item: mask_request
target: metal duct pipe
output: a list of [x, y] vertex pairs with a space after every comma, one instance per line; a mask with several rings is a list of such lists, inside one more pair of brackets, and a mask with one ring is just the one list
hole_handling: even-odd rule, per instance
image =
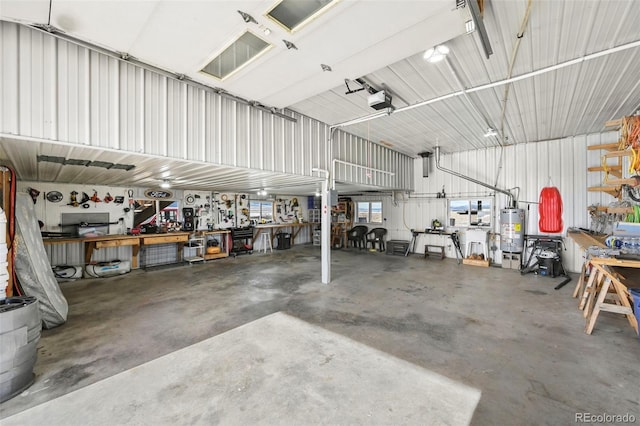
[[440, 147], [436, 145], [434, 154], [435, 156], [435, 163], [437, 169], [455, 176], [472, 182], [485, 187], [504, 194], [508, 196], [508, 204], [509, 208], [515, 208], [517, 203], [515, 202], [517, 201], [512, 193], [508, 190], [504, 190], [486, 183], [446, 168], [442, 167], [440, 164]]

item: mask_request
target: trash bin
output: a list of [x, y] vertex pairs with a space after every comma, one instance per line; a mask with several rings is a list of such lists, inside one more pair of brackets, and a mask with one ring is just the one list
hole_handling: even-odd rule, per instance
[[290, 249], [291, 245], [291, 233], [285, 233], [281, 232], [276, 235], [277, 237], [277, 244], [276, 249], [279, 250]]
[[[640, 288], [630, 288], [629, 291], [632, 296], [633, 302], [633, 308], [634, 314], [638, 323], [638, 327], [640, 331]], [[639, 337], [640, 339], [640, 334]]]
[[33, 383], [35, 377], [33, 370], [37, 357], [37, 346], [40, 338], [42, 322], [38, 302], [34, 296], [22, 296], [0, 299], [0, 403], [5, 401], [19, 394]]

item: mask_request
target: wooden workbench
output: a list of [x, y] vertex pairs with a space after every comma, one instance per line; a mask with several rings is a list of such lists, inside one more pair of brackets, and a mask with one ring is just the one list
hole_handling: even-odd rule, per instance
[[127, 246], [131, 246], [132, 250], [132, 254], [131, 265], [134, 269], [139, 267], [139, 256], [140, 247], [144, 245], [149, 245], [173, 243], [178, 244], [178, 259], [180, 259], [184, 244], [188, 241], [190, 232], [171, 232], [173, 233], [159, 234], [123, 235], [108, 235], [93, 237], [61, 238], [43, 238], [44, 245], [75, 243], [82, 243], [84, 247], [85, 264], [89, 264], [93, 255], [94, 250], [105, 248], [109, 248]]
[[284, 229], [290, 230], [291, 236], [291, 245], [294, 245], [295, 239], [301, 230], [307, 227], [311, 227], [315, 224], [306, 222], [304, 223], [281, 223], [275, 224], [257, 225], [255, 228], [252, 240], [252, 247], [255, 243], [255, 242], [260, 234], [265, 231], [269, 231], [272, 245], [276, 236], [276, 235]]
[[[579, 306], [586, 320], [585, 332], [591, 335], [600, 312], [608, 312], [625, 315], [629, 323], [638, 335], [638, 325], [630, 301], [631, 297], [623, 275], [620, 271], [610, 268], [631, 268], [640, 269], [640, 260], [634, 260], [613, 258], [587, 257], [582, 269], [579, 280], [572, 295], [580, 299]], [[570, 232], [566, 234], [575, 241], [585, 252], [590, 247], [606, 248], [604, 241], [607, 236], [595, 236], [582, 232]], [[587, 271], [591, 272], [587, 279]]]
[[595, 236], [581, 231], [579, 232], [567, 232], [567, 236], [574, 240], [580, 247], [581, 249], [586, 250], [592, 246], [596, 246], [600, 248], [606, 248], [604, 241], [607, 236], [605, 235], [601, 235]]

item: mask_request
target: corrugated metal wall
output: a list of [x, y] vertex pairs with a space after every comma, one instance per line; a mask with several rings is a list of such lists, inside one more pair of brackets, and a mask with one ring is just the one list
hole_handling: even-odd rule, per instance
[[[377, 144], [372, 143], [363, 138], [338, 130], [333, 136], [333, 158], [353, 164], [336, 163], [334, 177], [336, 181], [368, 185], [376, 187], [414, 191], [413, 173], [414, 169], [414, 159], [406, 155]], [[378, 172], [377, 170], [394, 172], [393, 174]], [[358, 167], [353, 165], [363, 166]]]
[[[587, 172], [587, 167], [600, 165], [601, 151], [588, 151], [586, 146], [616, 142], [617, 136], [616, 132], [610, 132], [506, 147], [503, 153], [502, 170], [496, 183], [496, 177], [499, 169], [500, 149], [495, 148], [441, 155], [441, 166], [503, 189], [520, 187], [519, 207], [527, 210], [526, 233], [539, 235], [537, 205], [525, 202], [537, 202], [541, 189], [550, 183], [558, 188], [563, 198], [565, 234], [567, 227], [590, 227], [590, 220], [587, 207], [594, 204], [606, 205], [617, 200], [605, 193], [587, 191], [588, 186], [600, 186], [605, 175], [599, 172]], [[388, 239], [411, 239], [410, 229], [424, 229], [430, 227], [432, 219], [446, 220], [448, 199], [476, 197], [490, 196], [491, 190], [435, 169], [435, 164], [432, 157], [432, 171], [427, 179], [422, 177], [422, 159], [415, 160], [415, 193], [394, 199], [390, 196], [383, 198], [383, 214], [386, 219], [384, 225], [389, 230]], [[582, 254], [570, 238], [566, 238], [565, 267], [574, 272], [579, 271], [583, 262]], [[426, 243], [448, 246], [446, 256], [455, 257], [450, 239], [439, 236], [420, 236], [415, 251], [422, 253]], [[494, 224], [493, 231], [499, 233], [499, 210], [507, 205], [506, 195], [498, 194], [494, 199]], [[436, 193], [445, 188], [447, 199], [437, 198]], [[495, 254], [495, 258], [500, 263], [501, 255], [499, 249]]]
[[[291, 121], [217, 93], [213, 90], [175, 79], [110, 56], [14, 23], [0, 22], [1, 45], [0, 88], [0, 133], [55, 140], [82, 145], [205, 162], [214, 164], [309, 176], [312, 168], [330, 169], [329, 126], [291, 111], [284, 112], [297, 121]], [[367, 165], [374, 160], [377, 167], [396, 172], [396, 166], [411, 164], [411, 158], [358, 138], [351, 138], [338, 131], [341, 160]], [[373, 183], [365, 177], [344, 174], [341, 180], [399, 188], [411, 189], [409, 175], [390, 178], [375, 177]]]

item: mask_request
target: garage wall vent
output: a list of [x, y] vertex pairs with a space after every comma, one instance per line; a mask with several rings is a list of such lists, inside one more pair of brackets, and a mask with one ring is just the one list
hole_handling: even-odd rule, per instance
[[221, 80], [229, 76], [253, 60], [269, 48], [271, 44], [263, 40], [249, 31], [247, 31], [234, 41], [200, 71], [215, 77]]
[[276, 6], [267, 13], [268, 17], [291, 32], [295, 31], [316, 17], [321, 13], [327, 10], [329, 6], [336, 3], [336, 0], [320, 0], [310, 1], [288, 0], [281, 0]]

